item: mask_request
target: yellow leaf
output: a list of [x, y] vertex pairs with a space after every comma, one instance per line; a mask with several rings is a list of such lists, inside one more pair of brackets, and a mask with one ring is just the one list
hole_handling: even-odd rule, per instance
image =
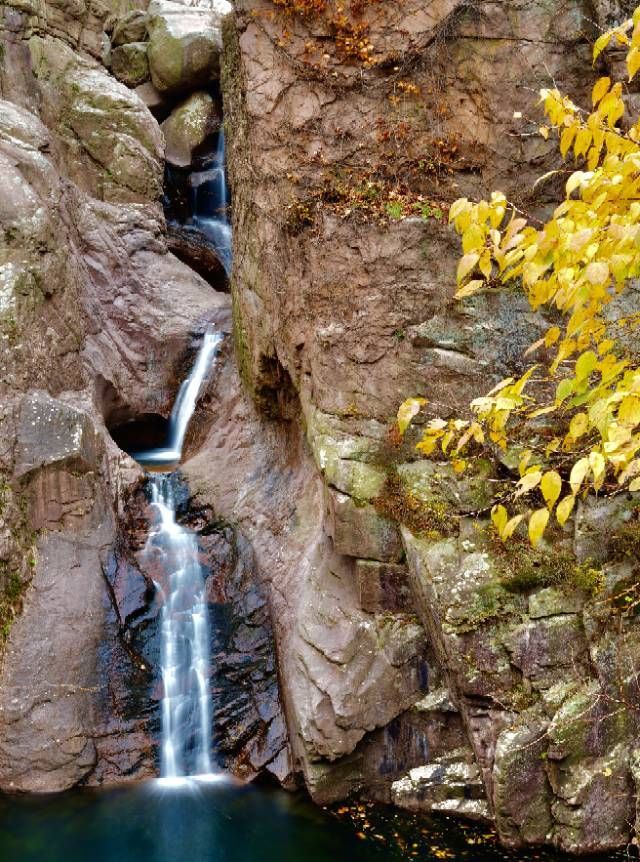
[[580, 171], [576, 171], [570, 177], [566, 184], [566, 194], [569, 198], [573, 192], [580, 186], [583, 181], [584, 177], [584, 172]]
[[464, 232], [462, 238], [462, 243], [463, 251], [465, 255], [469, 254], [483, 247], [485, 240], [485, 235], [481, 228], [476, 224], [471, 224]]
[[404, 435], [412, 420], [427, 402], [425, 398], [409, 398], [404, 401], [399, 408], [397, 414], [397, 424], [400, 434]]
[[451, 206], [449, 210], [449, 220], [450, 222], [454, 220], [463, 212], [467, 211], [472, 206], [467, 198], [463, 198], [455, 201]]
[[588, 455], [589, 466], [593, 473], [594, 477], [594, 486], [596, 490], [599, 490], [603, 482], [606, 470], [606, 461], [602, 454], [594, 451]]
[[629, 426], [634, 427], [640, 423], [640, 397], [632, 395], [627, 395], [622, 401], [618, 409], [618, 421]]
[[480, 255], [476, 252], [466, 254], [460, 259], [457, 270], [457, 281], [459, 285], [464, 279], [475, 267], [480, 257]]
[[570, 484], [572, 489], [573, 495], [577, 495], [584, 480], [589, 470], [589, 463], [587, 458], [580, 458], [574, 465], [570, 474]]
[[593, 88], [592, 95], [592, 105], [595, 107], [609, 90], [611, 83], [611, 79], [608, 77], [600, 77]]
[[544, 340], [545, 346], [550, 347], [557, 342], [561, 334], [560, 328], [556, 326], [550, 328], [547, 332]]
[[491, 520], [501, 538], [502, 536], [503, 530], [508, 520], [508, 515], [507, 511], [503, 505], [499, 504], [492, 508], [491, 513]]
[[588, 428], [588, 418], [586, 413], [578, 413], [571, 420], [569, 428], [569, 436], [575, 441], [585, 434]]
[[437, 436], [425, 435], [425, 437], [416, 445], [416, 449], [422, 453], [426, 456], [432, 455], [437, 446]]
[[528, 530], [531, 543], [534, 547], [539, 543], [543, 535], [549, 519], [549, 511], [546, 507], [535, 511], [530, 515]]
[[587, 379], [598, 365], [598, 359], [596, 355], [593, 351], [587, 351], [581, 355], [576, 362], [575, 370], [576, 378], [579, 380], [583, 380]]
[[605, 284], [609, 278], [609, 267], [607, 263], [602, 261], [589, 263], [585, 271], [585, 276], [590, 283], [596, 285]]
[[602, 51], [606, 49], [609, 44], [613, 34], [612, 32], [606, 32], [599, 37], [596, 41], [594, 45], [593, 52], [593, 58], [594, 62], [602, 52]]
[[522, 454], [519, 464], [519, 472], [521, 477], [524, 475], [527, 467], [532, 455], [532, 450], [525, 450]]
[[511, 518], [504, 527], [502, 531], [501, 537], [504, 542], [511, 537], [515, 530], [523, 519], [524, 515], [520, 514]]
[[640, 491], [640, 477], [638, 477], [630, 483], [629, 487], [629, 491], [634, 492]]
[[587, 152], [592, 140], [592, 133], [590, 129], [583, 127], [577, 133], [574, 144], [574, 152], [576, 157], [583, 155]]
[[559, 474], [555, 471], [549, 471], [543, 475], [540, 485], [542, 494], [549, 509], [552, 509], [560, 495], [562, 486], [562, 480]]
[[466, 468], [466, 461], [462, 459], [455, 459], [451, 462], [455, 473], [459, 474], [463, 473]]
[[478, 265], [481, 272], [486, 279], [490, 279], [492, 270], [491, 256], [488, 250], [481, 255]]
[[538, 132], [539, 130], [540, 135], [546, 140], [548, 140], [549, 136], [549, 128], [546, 126], [540, 126]]
[[482, 279], [475, 279], [470, 281], [456, 291], [453, 298], [462, 299], [471, 296], [486, 285], [486, 282]]
[[570, 516], [575, 504], [575, 496], [571, 495], [567, 495], [558, 505], [556, 511], [556, 516], [560, 525], [564, 525]]
[[633, 47], [627, 55], [626, 62], [629, 75], [629, 81], [631, 81], [635, 76], [640, 68], [640, 49], [637, 47]]
[[527, 493], [536, 487], [540, 483], [542, 476], [542, 471], [534, 467], [532, 470], [520, 478], [517, 484], [516, 496], [520, 496]]
[[578, 123], [573, 123], [573, 124], [565, 128], [562, 133], [560, 140], [560, 151], [564, 159], [572, 144], [579, 127]]

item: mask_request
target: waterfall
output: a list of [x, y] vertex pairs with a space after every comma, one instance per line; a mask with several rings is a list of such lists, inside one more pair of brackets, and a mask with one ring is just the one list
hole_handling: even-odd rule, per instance
[[167, 447], [133, 453], [133, 457], [142, 464], [150, 467], [176, 464], [180, 461], [184, 440], [190, 419], [194, 411], [202, 383], [211, 366], [218, 346], [222, 340], [222, 335], [211, 328], [205, 332], [202, 344], [192, 371], [182, 384], [173, 407], [169, 423], [169, 430], [167, 442]]
[[199, 561], [196, 535], [177, 523], [172, 474], [156, 474], [151, 477], [152, 504], [157, 519], [149, 534], [143, 555], [150, 561], [156, 559], [166, 578], [166, 584], [156, 583], [162, 601], [161, 622], [161, 664], [163, 685], [161, 775], [165, 778], [210, 774], [212, 770], [211, 757], [211, 715], [209, 685], [209, 632], [203, 572]]
[[193, 218], [194, 223], [206, 236], [216, 250], [228, 276], [230, 275], [232, 260], [232, 240], [231, 227], [228, 220], [228, 200], [225, 163], [225, 142], [224, 131], [221, 129], [218, 135], [218, 141], [212, 167], [203, 171], [193, 172], [189, 178], [192, 196]]
[[[163, 686], [161, 776], [168, 779], [211, 774], [211, 704], [209, 690], [209, 630], [204, 578], [196, 535], [177, 522], [175, 493], [176, 475], [168, 472], [150, 474], [151, 502], [153, 521], [142, 556], [151, 571], [161, 600], [161, 669]], [[185, 434], [204, 381], [223, 336], [211, 329], [206, 332], [191, 373], [181, 386], [171, 414], [167, 447], [135, 454], [141, 463], [158, 468], [180, 462]]]

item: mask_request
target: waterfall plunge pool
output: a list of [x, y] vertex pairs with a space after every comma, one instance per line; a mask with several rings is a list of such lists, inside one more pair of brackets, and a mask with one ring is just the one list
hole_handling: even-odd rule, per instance
[[[536, 860], [553, 862], [570, 858], [541, 850], [509, 852], [499, 847], [486, 830], [445, 818], [417, 818], [386, 807], [359, 804], [337, 808], [339, 816], [332, 815], [298, 795], [225, 781], [207, 783], [185, 780], [181, 783], [157, 781], [110, 790], [78, 790], [55, 795], [0, 797], [0, 859], [4, 862], [369, 862], [417, 859], [425, 862], [446, 859], [462, 862], [493, 862], [497, 860]], [[619, 860], [627, 858], [625, 854], [614, 854], [598, 859]]]

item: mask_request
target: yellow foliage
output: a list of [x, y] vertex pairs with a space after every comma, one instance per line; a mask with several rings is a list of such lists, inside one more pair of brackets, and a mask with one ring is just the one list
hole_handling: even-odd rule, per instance
[[[555, 352], [547, 368], [533, 365], [518, 381], [510, 378], [470, 404], [475, 416], [473, 423], [435, 419], [429, 423], [418, 448], [429, 455], [439, 446], [443, 453], [455, 452], [458, 469], [463, 469], [462, 453], [468, 445], [493, 445], [503, 450], [537, 439], [528, 422], [553, 412], [560, 435], [534, 455], [530, 447], [520, 459], [520, 476], [509, 496], [543, 498], [545, 507], [535, 507], [528, 520], [529, 539], [535, 545], [541, 540], [555, 506], [557, 523], [564, 525], [572, 514], [577, 498], [605, 487], [640, 491], [640, 368], [619, 335], [622, 329], [640, 328], [640, 315], [615, 319], [610, 310], [611, 303], [640, 272], [640, 118], [624, 119], [623, 83], [604, 76], [593, 86], [590, 112], [582, 109], [557, 89], [543, 89], [540, 96], [547, 122], [539, 131], [545, 139], [556, 133], [562, 157], [577, 160], [579, 169], [569, 169], [564, 198], [545, 224], [534, 227], [497, 191], [486, 201], [457, 200], [450, 208], [449, 219], [462, 239], [462, 254], [457, 271], [457, 299], [513, 282], [525, 292], [531, 307], [553, 309], [563, 322], [550, 328], [524, 355], [546, 348]], [[593, 49], [594, 61], [611, 43], [626, 46], [629, 81], [640, 71], [640, 6], [631, 18], [598, 38]], [[511, 518], [502, 502], [492, 510], [492, 522], [505, 542], [521, 522], [522, 514]], [[536, 393], [550, 391], [538, 383], [554, 381], [555, 398], [550, 401]], [[561, 499], [565, 481], [572, 491]]]

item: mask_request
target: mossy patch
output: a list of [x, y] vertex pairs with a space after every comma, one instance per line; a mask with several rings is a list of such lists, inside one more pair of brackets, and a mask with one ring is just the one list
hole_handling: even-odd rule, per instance
[[379, 495], [372, 500], [373, 505], [378, 513], [388, 519], [404, 525], [414, 534], [435, 540], [448, 536], [457, 534], [458, 522], [445, 503], [436, 502], [425, 503], [409, 492], [396, 472], [390, 472]]
[[0, 647], [6, 642], [14, 620], [21, 611], [24, 595], [36, 565], [35, 535], [28, 525], [26, 498], [15, 492], [9, 482], [0, 482], [0, 522], [8, 526], [11, 535], [10, 552], [4, 559], [0, 560]]
[[457, 618], [454, 627], [457, 632], [462, 634], [473, 631], [485, 623], [498, 620], [503, 617], [510, 616], [514, 611], [513, 603], [508, 593], [499, 582], [493, 581], [478, 587], [465, 609], [464, 616]]
[[631, 560], [640, 566], [640, 522], [635, 520], [617, 527], [607, 540], [607, 548], [610, 559], [615, 562], [621, 562], [627, 560]]
[[549, 586], [564, 586], [576, 589], [590, 596], [596, 595], [603, 587], [605, 582], [602, 570], [594, 567], [590, 560], [580, 564], [572, 553], [564, 552], [551, 552], [547, 549], [535, 549], [525, 540], [512, 539], [509, 543], [494, 542], [493, 555], [499, 574], [499, 581], [506, 590], [516, 593], [523, 593]]

